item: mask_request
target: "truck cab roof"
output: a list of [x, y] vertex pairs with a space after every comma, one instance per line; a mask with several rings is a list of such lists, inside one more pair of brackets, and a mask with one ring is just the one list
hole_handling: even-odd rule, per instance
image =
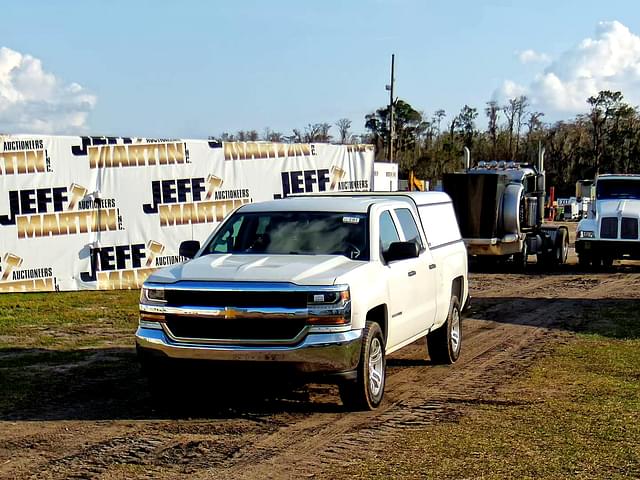
[[[532, 176], [536, 175], [536, 171], [532, 168], [528, 166], [514, 163], [515, 162], [510, 162], [505, 165], [496, 167], [474, 167], [465, 173], [474, 174], [499, 174], [506, 175], [510, 181], [518, 183], [522, 182], [523, 178], [527, 176]], [[506, 163], [501, 161], [498, 165]], [[491, 161], [486, 163], [492, 163]]]
[[404, 202], [416, 207], [435, 204], [451, 203], [451, 199], [445, 192], [332, 192], [325, 194], [303, 195], [246, 205], [240, 208], [245, 212], [284, 211], [323, 211], [364, 213], [368, 211], [371, 205], [390, 202]]
[[596, 181], [603, 180], [640, 180], [640, 175], [638, 174], [602, 174], [597, 176]]
[[371, 204], [376, 203], [377, 199], [362, 197], [358, 198], [344, 197], [324, 197], [320, 199], [319, 197], [302, 197], [302, 196], [248, 204], [240, 208], [244, 212], [290, 211], [307, 211], [342, 212], [365, 213], [367, 212]]
[[335, 199], [338, 203], [351, 202], [362, 202], [368, 206], [374, 203], [379, 203], [385, 201], [401, 201], [413, 204], [417, 206], [439, 204], [452, 202], [450, 196], [444, 192], [429, 191], [427, 192], [418, 191], [376, 192], [354, 192], [325, 192], [310, 194], [302, 194], [298, 196], [293, 196], [287, 197], [286, 201], [291, 201], [299, 199], [323, 199], [322, 204], [324, 209], [327, 199]]

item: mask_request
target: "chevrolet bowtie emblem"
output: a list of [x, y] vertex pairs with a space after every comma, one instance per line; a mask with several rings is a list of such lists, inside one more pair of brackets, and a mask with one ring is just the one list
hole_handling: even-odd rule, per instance
[[224, 314], [225, 312], [225, 319], [234, 319], [238, 317], [240, 313], [239, 311], [233, 308], [225, 307]]

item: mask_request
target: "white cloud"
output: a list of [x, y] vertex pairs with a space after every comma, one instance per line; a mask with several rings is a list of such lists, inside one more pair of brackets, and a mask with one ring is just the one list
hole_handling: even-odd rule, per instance
[[549, 62], [550, 58], [547, 54], [537, 52], [531, 49], [527, 49], [518, 53], [518, 57], [521, 63], [525, 64], [534, 63], [545, 63]]
[[0, 132], [7, 133], [76, 133], [85, 130], [88, 114], [95, 106], [96, 96], [89, 93], [82, 87], [76, 83], [65, 84], [53, 74], [45, 71], [40, 60], [29, 55], [25, 55], [5, 47], [0, 47]]
[[536, 75], [528, 85], [520, 85], [508, 79], [493, 96], [503, 101], [514, 97], [513, 92], [528, 95], [534, 107], [554, 116], [564, 116], [584, 112], [589, 108], [586, 101], [589, 96], [595, 95], [601, 90], [619, 90], [624, 94], [626, 101], [634, 105], [640, 103], [640, 37], [631, 32], [626, 26], [617, 21], [598, 23], [594, 38], [586, 38], [570, 49], [564, 52], [540, 73]]

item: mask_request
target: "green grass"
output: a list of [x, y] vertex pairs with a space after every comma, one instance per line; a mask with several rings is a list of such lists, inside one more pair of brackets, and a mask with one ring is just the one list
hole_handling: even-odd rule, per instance
[[[475, 479], [532, 478], [552, 479], [565, 478], [640, 478], [640, 310], [634, 303], [622, 302], [586, 308], [577, 318], [567, 320], [566, 330], [577, 332], [568, 343], [560, 345], [536, 362], [533, 367], [497, 394], [498, 402], [462, 406], [463, 414], [452, 419], [443, 418], [434, 426], [413, 430], [399, 430], [392, 444], [373, 459], [368, 457], [342, 471], [333, 471], [329, 477], [386, 479], [393, 478]], [[70, 395], [84, 394], [92, 404], [104, 389], [130, 384], [138, 375], [133, 358], [133, 335], [137, 320], [137, 291], [132, 291], [0, 295], [0, 416], [5, 417], [51, 403], [57, 405]]]
[[548, 479], [571, 478], [595, 479], [640, 478], [640, 313], [624, 306], [599, 310], [582, 323], [584, 333], [579, 333], [567, 344], [559, 346], [547, 356], [538, 360], [530, 370], [500, 395], [502, 399], [513, 402], [507, 405], [485, 404], [467, 407], [458, 423], [444, 419], [436, 426], [402, 433], [388, 450], [388, 455], [381, 455], [373, 461], [361, 462], [343, 473], [345, 477], [368, 478], [432, 478], [437, 479], [480, 478], [484, 479], [523, 478]]
[[88, 347], [110, 342], [121, 333], [130, 332], [135, 328], [138, 315], [138, 291], [86, 291], [82, 292], [36, 293], [5, 294], [0, 295], [0, 348], [48, 347], [53, 348]]
[[0, 415], [4, 416], [33, 407], [50, 400], [63, 398], [76, 385], [86, 390], [91, 383], [112, 373], [131, 370], [134, 362], [122, 360], [115, 371], [111, 360], [105, 363], [104, 356], [105, 349], [119, 347], [119, 351], [129, 351], [134, 345], [133, 335], [137, 325], [139, 291], [85, 291], [81, 292], [0, 294], [0, 393]]

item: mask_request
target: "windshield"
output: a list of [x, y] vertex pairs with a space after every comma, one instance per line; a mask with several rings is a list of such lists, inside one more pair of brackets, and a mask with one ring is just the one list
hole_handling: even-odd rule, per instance
[[596, 185], [596, 199], [640, 199], [640, 180], [622, 179], [613, 179], [609, 180], [598, 180]]
[[359, 213], [303, 212], [268, 212], [246, 213], [238, 212], [229, 218], [206, 246], [203, 254], [225, 253], [244, 254], [321, 254], [342, 255], [355, 260], [369, 260], [369, 253], [367, 233], [368, 219], [367, 214]]

